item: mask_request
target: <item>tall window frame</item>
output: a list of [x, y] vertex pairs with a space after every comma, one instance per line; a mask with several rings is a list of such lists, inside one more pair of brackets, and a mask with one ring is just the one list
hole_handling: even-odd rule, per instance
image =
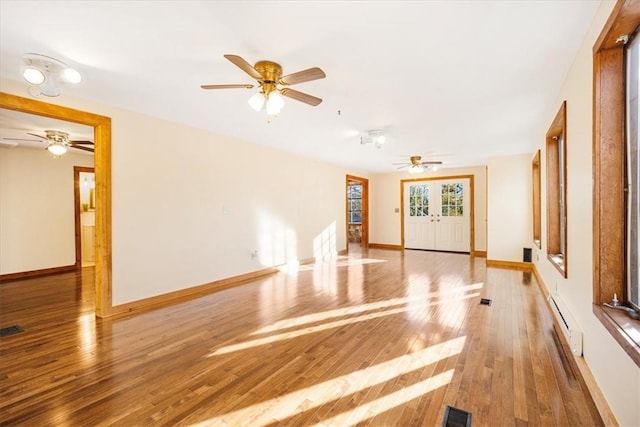
[[568, 274], [567, 223], [567, 175], [566, 171], [567, 145], [566, 118], [566, 101], [564, 101], [554, 119], [546, 135], [546, 174], [547, 192], [546, 196], [547, 202], [547, 257], [554, 266], [565, 278]]
[[603, 303], [611, 303], [615, 295], [622, 304], [627, 304], [626, 269], [625, 160], [626, 73], [625, 46], [640, 24], [640, 2], [632, 0], [618, 0], [593, 49], [593, 97], [594, 101], [593, 120], [593, 250], [594, 257], [593, 282], [593, 312], [601, 322], [636, 364], [640, 367], [640, 342], [634, 338], [640, 331], [640, 321], [634, 320], [621, 311], [604, 307]]
[[532, 190], [533, 204], [532, 202], [533, 210], [533, 243], [541, 250], [541, 170], [540, 157], [541, 153], [538, 149], [532, 161]]

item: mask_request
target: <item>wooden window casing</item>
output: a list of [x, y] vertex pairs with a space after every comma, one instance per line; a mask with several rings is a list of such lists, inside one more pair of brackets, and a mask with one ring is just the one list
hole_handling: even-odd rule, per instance
[[567, 208], [566, 204], [567, 184], [566, 161], [567, 156], [566, 115], [566, 101], [564, 101], [552, 123], [546, 135], [546, 139], [547, 215], [547, 256], [551, 263], [566, 277], [568, 273], [567, 238]]
[[640, 343], [632, 338], [631, 328], [635, 333], [640, 332], [640, 323], [625, 315], [623, 322], [615, 321], [624, 313], [601, 306], [607, 302], [611, 302], [615, 294], [622, 303], [626, 303], [625, 262], [625, 114], [626, 73], [624, 36], [631, 36], [640, 24], [640, 2], [632, 0], [618, 0], [593, 49], [593, 179], [594, 183], [593, 202], [593, 312], [636, 364], [640, 367]]
[[540, 154], [540, 150], [538, 150], [532, 162], [532, 181], [533, 203], [533, 240], [537, 247], [541, 250], [541, 175]]

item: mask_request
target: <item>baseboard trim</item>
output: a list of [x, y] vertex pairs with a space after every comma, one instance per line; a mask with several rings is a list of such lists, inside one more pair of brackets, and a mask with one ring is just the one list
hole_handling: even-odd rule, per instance
[[403, 247], [400, 245], [385, 244], [377, 243], [369, 243], [369, 248], [372, 249], [382, 249], [387, 250], [402, 251]]
[[[574, 355], [570, 350], [570, 346], [565, 335], [561, 332], [557, 332], [557, 335], [561, 341], [569, 360], [575, 370], [579, 371], [578, 379], [582, 387], [589, 393], [604, 424], [603, 425], [617, 427], [619, 424], [615, 417], [584, 358]], [[548, 299], [550, 293], [537, 268], [536, 264], [532, 264], [532, 271], [545, 300], [547, 308], [551, 314], [556, 331], [561, 331], [558, 321], [554, 315]]]
[[75, 264], [71, 265], [63, 266], [36, 270], [4, 274], [0, 275], [0, 281], [4, 282], [42, 276], [75, 271], [77, 268]]
[[486, 263], [487, 267], [491, 267], [500, 268], [520, 270], [527, 271], [532, 271], [533, 264], [528, 262], [520, 262], [499, 260], [487, 259]]
[[482, 257], [486, 258], [487, 256], [487, 252], [485, 251], [479, 251], [475, 250], [471, 252], [471, 255], [477, 257]]
[[190, 300], [227, 289], [279, 272], [278, 267], [272, 267], [253, 272], [227, 278], [213, 282], [167, 293], [115, 306], [113, 306], [111, 311], [107, 317], [111, 317], [120, 316], [147, 311], [168, 305]]

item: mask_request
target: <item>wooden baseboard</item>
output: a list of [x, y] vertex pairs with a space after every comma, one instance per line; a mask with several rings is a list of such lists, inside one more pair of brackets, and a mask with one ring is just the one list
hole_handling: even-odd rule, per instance
[[511, 261], [497, 260], [487, 259], [486, 263], [487, 267], [491, 267], [500, 268], [520, 270], [527, 271], [532, 271], [533, 264], [528, 262], [517, 262]]
[[487, 252], [485, 251], [477, 251], [475, 250], [471, 252], [471, 255], [477, 257], [482, 257], [486, 258], [487, 256]]
[[400, 245], [385, 244], [377, 243], [369, 243], [369, 248], [372, 249], [380, 249], [389, 250], [402, 251], [403, 249], [404, 248]]
[[[579, 372], [578, 379], [581, 385], [590, 395], [605, 426], [620, 426], [615, 417], [586, 362], [584, 357], [574, 355], [570, 350], [570, 346], [566, 336], [560, 332], [557, 335], [561, 341], [563, 346], [566, 350], [565, 353], [568, 357], [573, 368]], [[545, 298], [546, 305], [550, 313], [553, 313], [548, 297], [550, 293], [535, 264], [533, 264], [532, 271], [540, 289]], [[556, 317], [552, 314], [552, 317], [556, 331], [561, 331], [560, 326]]]
[[67, 272], [74, 271], [77, 269], [76, 264], [70, 265], [29, 271], [12, 273], [4, 274], [0, 275], [0, 281], [3, 282], [24, 279]]
[[273, 267], [224, 279], [209, 283], [167, 293], [119, 305], [112, 307], [111, 311], [107, 317], [112, 317], [152, 310], [167, 305], [190, 300], [237, 286], [241, 284], [279, 272], [278, 267]]

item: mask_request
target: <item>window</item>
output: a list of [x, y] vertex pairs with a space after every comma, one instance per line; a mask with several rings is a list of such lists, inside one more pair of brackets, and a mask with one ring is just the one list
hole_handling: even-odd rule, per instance
[[429, 216], [429, 187], [425, 184], [419, 184], [417, 185], [410, 185], [409, 190], [409, 216], [413, 217], [418, 216]]
[[350, 224], [361, 224], [362, 220], [362, 185], [358, 183], [354, 184], [350, 183], [348, 187], [348, 220]]
[[458, 183], [453, 184], [441, 184], [441, 208], [442, 216], [463, 216], [464, 213], [463, 208], [464, 197], [463, 196], [463, 185]]
[[[633, 295], [631, 291], [637, 282], [633, 283], [631, 273], [633, 264], [637, 265], [637, 246], [635, 256], [632, 249], [633, 229], [637, 229], [637, 204], [634, 208], [634, 192], [634, 171], [638, 166], [633, 161], [635, 149], [637, 158], [637, 132], [634, 140], [631, 123], [624, 120], [632, 117], [635, 107], [635, 122], [637, 127], [637, 101], [632, 101], [634, 88], [626, 82], [633, 76], [631, 72], [627, 73], [625, 57], [629, 55], [627, 62], [631, 63], [635, 60], [633, 35], [637, 30], [640, 20], [637, 13], [637, 2], [624, 0], [617, 2], [609, 19], [595, 44], [593, 62], [594, 87], [593, 192], [593, 248], [594, 256], [593, 279], [593, 312], [634, 362], [640, 367], [640, 321], [634, 320], [622, 311], [604, 307], [616, 295], [622, 304], [629, 305]], [[626, 110], [629, 105], [633, 106], [627, 114]], [[634, 209], [636, 217], [634, 226]]]
[[540, 150], [538, 150], [532, 162], [532, 177], [533, 199], [533, 240], [537, 247], [541, 249], [541, 183], [540, 160]]
[[640, 74], [639, 75], [640, 37], [635, 37], [628, 47], [626, 54], [627, 66], [626, 139], [627, 174], [626, 179], [627, 198], [626, 205], [627, 252], [626, 256], [627, 278], [627, 301], [637, 309], [640, 308], [639, 291], [640, 276], [639, 271], [640, 240], [638, 234], [640, 226], [640, 194], [639, 190], [640, 180], [640, 160], [639, 156], [640, 146], [638, 131], [638, 94]]
[[547, 133], [546, 138], [547, 180], [547, 250], [549, 261], [567, 278], [567, 232], [566, 179], [566, 100], [562, 105]]

